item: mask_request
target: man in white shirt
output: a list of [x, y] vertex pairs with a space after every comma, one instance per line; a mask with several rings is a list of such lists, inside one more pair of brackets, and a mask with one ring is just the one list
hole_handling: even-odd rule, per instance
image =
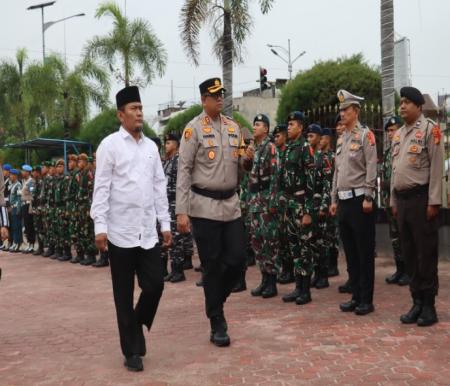
[[[121, 123], [120, 130], [103, 139], [97, 151], [97, 166], [91, 215], [95, 223], [96, 246], [101, 251], [109, 250], [110, 264], [114, 296], [122, 351], [126, 359], [124, 365], [129, 371], [143, 371], [142, 357], [146, 354], [145, 341], [142, 329], [143, 324], [150, 330], [163, 290], [163, 274], [156, 227], [156, 222], [160, 222], [163, 239], [163, 246], [167, 246], [171, 244], [170, 221], [166, 191], [166, 181], [156, 144], [142, 134], [143, 118], [142, 107], [138, 87], [125, 87], [116, 95], [117, 109], [117, 116]], [[133, 308], [133, 297], [135, 274], [142, 291], [135, 308]]]

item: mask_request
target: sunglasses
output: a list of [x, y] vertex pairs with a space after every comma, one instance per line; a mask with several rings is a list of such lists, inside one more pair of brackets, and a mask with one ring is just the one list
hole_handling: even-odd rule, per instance
[[221, 98], [224, 98], [224, 92], [219, 92], [217, 93], [212, 94], [208, 93], [205, 93], [204, 96], [209, 97], [210, 97], [217, 100]]

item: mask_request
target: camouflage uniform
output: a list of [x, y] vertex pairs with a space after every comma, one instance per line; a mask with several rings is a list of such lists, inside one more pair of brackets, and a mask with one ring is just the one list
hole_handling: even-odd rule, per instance
[[52, 178], [48, 173], [46, 176], [41, 179], [41, 187], [39, 197], [38, 195], [39, 209], [42, 223], [42, 227], [40, 230], [40, 234], [42, 235], [43, 247], [50, 247], [50, 237], [49, 230], [50, 232], [49, 214], [47, 201], [47, 195], [50, 188], [50, 182]]
[[248, 189], [249, 173], [245, 172], [241, 177], [239, 193], [242, 218], [244, 224], [246, 236], [246, 242], [247, 262], [248, 264], [254, 261], [254, 251], [251, 244], [250, 220], [248, 200], [249, 200], [249, 193]]
[[43, 208], [41, 202], [41, 193], [43, 186], [43, 182], [42, 178], [35, 179], [34, 189], [32, 195], [32, 205], [34, 213], [33, 218], [33, 222], [36, 235], [38, 243], [38, 248], [36, 254], [41, 254], [44, 246], [44, 237], [43, 212]]
[[389, 232], [396, 262], [403, 262], [401, 251], [399, 230], [398, 226], [397, 221], [393, 216], [392, 211], [390, 204], [390, 197], [392, 166], [392, 148], [390, 147], [384, 151], [383, 161], [381, 171], [382, 180], [381, 187], [381, 194], [382, 204], [386, 209], [386, 213], [389, 225]]
[[50, 176], [49, 174], [47, 181], [45, 192], [45, 216], [47, 236], [47, 240], [49, 248], [54, 249], [56, 245], [57, 231], [58, 227], [55, 203], [55, 190], [56, 176]]
[[[279, 239], [278, 246], [278, 255], [281, 269], [284, 274], [291, 274], [293, 271], [293, 262], [290, 255], [287, 233], [286, 209], [285, 205], [287, 202], [286, 194], [284, 190], [284, 183], [278, 184], [277, 201], [279, 206], [278, 215], [278, 224], [279, 230], [278, 235]], [[283, 149], [277, 148], [277, 166], [278, 181], [282, 178], [285, 168], [287, 146]]]
[[260, 144], [256, 146], [254, 160], [249, 176], [249, 181], [248, 190], [249, 194], [248, 206], [250, 217], [250, 227], [252, 246], [254, 250], [257, 263], [262, 273], [266, 273], [270, 275], [275, 275], [279, 272], [278, 249], [278, 226], [277, 215], [271, 211], [277, 208], [277, 161], [275, 145], [270, 142], [270, 138], [266, 137]]
[[66, 211], [66, 194], [70, 176], [66, 175], [56, 176], [55, 183], [55, 205], [57, 230], [56, 247], [58, 251], [67, 251], [71, 244], [70, 235], [68, 227], [68, 215]]
[[77, 225], [77, 214], [78, 210], [77, 206], [78, 181], [77, 179], [78, 171], [75, 169], [69, 172], [65, 197], [66, 211], [68, 227], [69, 236], [72, 244], [76, 244], [77, 242], [76, 223]]
[[78, 212], [76, 230], [77, 243], [76, 250], [82, 253], [78, 256], [83, 256], [84, 252], [91, 259], [96, 253], [96, 248], [94, 244], [94, 238], [95, 240], [93, 222], [89, 214], [92, 199], [93, 187], [93, 178], [91, 173], [86, 169], [79, 172], [77, 176], [78, 186], [77, 198]]

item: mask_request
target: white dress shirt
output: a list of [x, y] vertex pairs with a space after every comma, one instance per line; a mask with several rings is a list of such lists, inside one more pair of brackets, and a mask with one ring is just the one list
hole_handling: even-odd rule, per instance
[[170, 231], [170, 217], [166, 192], [166, 181], [156, 143], [143, 135], [137, 142], [122, 126], [119, 130], [104, 139], [99, 146], [96, 155], [96, 168], [93, 201], [90, 213], [95, 225], [95, 234], [106, 233], [109, 241], [116, 246], [124, 248], [141, 247], [145, 249], [153, 248], [158, 241], [156, 223], [158, 219], [162, 231]]

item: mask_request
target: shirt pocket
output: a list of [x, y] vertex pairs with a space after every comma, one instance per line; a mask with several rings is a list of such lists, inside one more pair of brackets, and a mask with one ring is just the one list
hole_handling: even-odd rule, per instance
[[426, 158], [426, 153], [423, 146], [416, 144], [411, 144], [408, 146], [407, 155], [407, 160], [409, 165], [414, 168], [420, 168], [424, 166], [424, 158]]
[[202, 143], [203, 149], [204, 147], [205, 158], [210, 162], [214, 162], [217, 160], [218, 156], [219, 144], [216, 138], [214, 137], [210, 137], [208, 138], [203, 138]]

